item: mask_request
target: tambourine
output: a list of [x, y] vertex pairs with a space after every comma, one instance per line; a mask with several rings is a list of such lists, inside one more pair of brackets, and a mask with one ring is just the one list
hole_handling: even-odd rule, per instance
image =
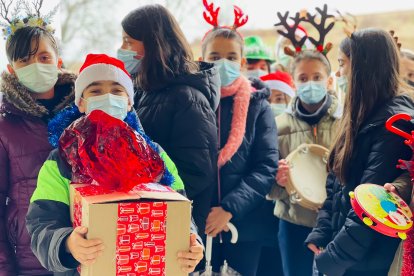
[[326, 191], [327, 168], [326, 167], [329, 151], [325, 147], [314, 144], [302, 144], [294, 151], [289, 154], [286, 159], [290, 167], [288, 178], [288, 182], [286, 186], [286, 190], [290, 196], [290, 201], [294, 204], [298, 204], [308, 209], [317, 210], [321, 208], [327, 196]]
[[391, 237], [398, 237], [405, 241], [407, 236], [406, 233], [413, 227], [412, 214], [408, 205], [396, 194], [388, 191], [382, 186], [374, 184], [361, 184], [352, 192], [349, 193], [352, 207], [359, 218], [369, 227], [378, 232]]

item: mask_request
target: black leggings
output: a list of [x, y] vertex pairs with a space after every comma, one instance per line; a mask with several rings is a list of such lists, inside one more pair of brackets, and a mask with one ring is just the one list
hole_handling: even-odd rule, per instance
[[235, 244], [225, 243], [221, 244], [217, 243], [213, 243], [212, 260], [213, 271], [218, 272], [220, 271], [220, 268], [223, 264], [224, 260], [226, 260], [229, 266], [238, 272], [243, 276], [256, 276], [256, 274], [260, 258], [262, 247], [262, 242], [239, 242]]

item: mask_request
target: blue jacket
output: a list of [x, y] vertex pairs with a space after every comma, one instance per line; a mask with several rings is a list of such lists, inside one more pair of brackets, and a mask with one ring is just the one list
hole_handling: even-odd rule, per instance
[[[350, 204], [349, 192], [354, 190], [358, 185], [365, 183], [372, 183], [382, 185], [395, 179], [403, 172], [396, 168], [399, 159], [410, 160], [412, 153], [410, 148], [404, 144], [404, 139], [386, 130], [385, 123], [388, 118], [397, 113], [407, 113], [414, 117], [414, 103], [408, 96], [398, 96], [378, 108], [361, 128], [357, 135], [349, 170], [352, 174], [348, 176], [347, 183], [343, 183], [331, 172], [327, 179], [327, 199], [318, 214], [317, 225], [304, 243], [312, 243], [319, 247], [326, 248], [315, 259], [319, 271], [324, 274], [329, 275], [386, 275], [392, 262], [400, 240], [380, 234], [367, 226], [357, 217]], [[414, 128], [413, 122], [404, 122], [396, 126], [408, 132]]]
[[[273, 215], [274, 202], [266, 200], [265, 196], [269, 193], [275, 178], [279, 156], [278, 152], [277, 131], [275, 120], [269, 104], [267, 100], [271, 91], [256, 79], [252, 85], [258, 90], [252, 93], [247, 118], [245, 135], [241, 145], [230, 161], [220, 169], [222, 208], [233, 215], [231, 222], [234, 223], [239, 233], [239, 241], [262, 241], [276, 238], [277, 221]], [[229, 135], [232, 120], [233, 100], [232, 96], [221, 99], [219, 111], [220, 115], [220, 149], [225, 145]], [[213, 206], [218, 204], [216, 190]], [[229, 234], [223, 233], [225, 242], [229, 238]]]

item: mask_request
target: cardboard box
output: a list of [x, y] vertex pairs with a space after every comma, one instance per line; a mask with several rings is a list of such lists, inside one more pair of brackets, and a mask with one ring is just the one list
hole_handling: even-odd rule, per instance
[[188, 250], [190, 238], [191, 204], [188, 199], [167, 187], [156, 184], [145, 184], [129, 193], [118, 192], [106, 194], [96, 186], [88, 185], [70, 184], [71, 218], [75, 226], [79, 225], [88, 227], [87, 239], [101, 238], [105, 246], [103, 255], [97, 258], [97, 262], [90, 266], [81, 266], [81, 276], [126, 276], [157, 275], [178, 276], [187, 274], [181, 271], [180, 266], [177, 262], [177, 251]]

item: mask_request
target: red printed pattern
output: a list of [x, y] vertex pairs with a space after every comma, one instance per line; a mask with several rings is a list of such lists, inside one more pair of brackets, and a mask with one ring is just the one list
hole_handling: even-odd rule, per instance
[[167, 204], [163, 202], [144, 202], [140, 203], [118, 203], [118, 213], [116, 258], [117, 262], [116, 269], [117, 276], [130, 276], [165, 275], [165, 252], [166, 228]]

